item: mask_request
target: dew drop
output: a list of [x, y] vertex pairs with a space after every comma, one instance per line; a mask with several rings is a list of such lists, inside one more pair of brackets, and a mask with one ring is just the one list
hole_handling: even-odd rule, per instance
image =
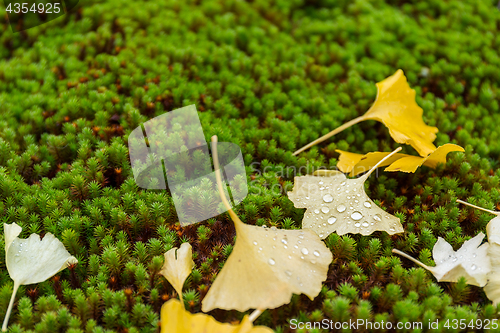
[[319, 214], [320, 210], [319, 212], [319, 209], [315, 209], [314, 212], [314, 213]]
[[299, 258], [304, 259], [304, 257], [302, 256]]
[[452, 259], [453, 262], [457, 261], [457, 259], [458, 258], [454, 257]]
[[298, 249], [298, 245], [294, 245], [294, 248]]
[[374, 220], [380, 222], [381, 220], [381, 216], [379, 214], [375, 214], [373, 217]]
[[311, 198], [307, 196], [305, 198], [308, 200]]
[[391, 227], [389, 230], [393, 232], [395, 231], [395, 229]]
[[474, 253], [472, 256], [474, 258], [478, 255]]
[[323, 238], [324, 235], [323, 234], [319, 234], [319, 237], [322, 238]]
[[287, 247], [288, 246], [284, 245], [284, 249], [287, 249]]
[[371, 208], [371, 203], [369, 201], [365, 201], [364, 204], [365, 207], [367, 208]]
[[340, 184], [342, 186], [343, 186], [347, 183], [345, 181]]
[[257, 245], [257, 242], [255, 241], [252, 243], [255, 245]]
[[270, 230], [275, 231], [278, 229], [274, 226], [273, 225], [270, 229]]
[[299, 235], [298, 238], [300, 239], [304, 239], [304, 236], [303, 235]]
[[270, 266], [271, 265], [275, 265], [275, 263], [274, 259], [270, 258], [268, 262]]
[[328, 218], [328, 224], [330, 224], [330, 225], [336, 222], [337, 218], [336, 220], [336, 217], [335, 217], [331, 216], [333, 217]]
[[289, 277], [293, 276], [292, 275], [292, 272], [288, 270], [285, 270], [285, 274]]
[[328, 194], [327, 194], [323, 196], [323, 200], [328, 203], [328, 202], [332, 202], [333, 200], [333, 199], [332, 195]]
[[365, 222], [362, 223], [363, 228], [364, 227], [368, 227], [369, 225], [369, 223], [365, 221]]
[[319, 185], [323, 185], [324, 182], [323, 181], [319, 181]]
[[310, 260], [311, 264], [315, 264], [316, 262], [316, 260], [311, 260], [311, 262]]
[[319, 251], [316, 250], [312, 253], [317, 257], [321, 256], [320, 255]]
[[322, 187], [319, 188], [321, 191], [325, 189], [326, 188], [322, 186]]
[[345, 211], [346, 210], [346, 206], [341, 204], [342, 205], [337, 206], [337, 211], [341, 213]]
[[356, 211], [351, 214], [351, 218], [356, 221], [357, 221], [363, 218], [363, 215], [359, 212]]
[[284, 237], [281, 241], [282, 243], [286, 245], [287, 243], [287, 241]]
[[308, 248], [304, 248], [300, 251], [305, 255], [307, 255], [309, 253], [307, 249]]
[[321, 211], [326, 214], [327, 213], [331, 210], [327, 207], [322, 207]]
[[357, 222], [359, 223], [355, 223], [355, 227], [358, 227], [358, 229], [361, 225], [361, 223]]
[[477, 267], [474, 263], [471, 267], [471, 270], [476, 270]]

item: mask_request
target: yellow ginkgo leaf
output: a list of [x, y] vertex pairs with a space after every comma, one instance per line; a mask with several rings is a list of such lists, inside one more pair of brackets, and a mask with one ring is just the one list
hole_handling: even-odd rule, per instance
[[28, 285], [43, 282], [67, 267], [78, 262], [76, 258], [70, 255], [62, 243], [50, 233], [45, 234], [44, 238], [41, 240], [39, 235], [35, 234], [31, 234], [29, 238], [25, 239], [17, 238], [23, 229], [15, 223], [11, 224], [4, 224], [6, 265], [10, 276], [14, 282], [13, 292], [2, 327], [2, 331], [6, 331], [15, 296], [20, 285]]
[[[376, 205], [365, 192], [364, 185], [369, 176], [379, 165], [375, 165], [364, 176], [354, 179], [347, 179], [343, 173], [335, 172], [330, 175], [316, 176], [325, 172], [305, 176], [295, 177], [293, 190], [287, 194], [296, 208], [307, 208], [302, 223], [303, 229], [310, 229], [317, 233], [321, 239], [336, 231], [340, 235], [348, 233], [359, 233], [363, 235], [368, 235], [378, 230], [385, 231], [390, 234], [400, 233], [404, 231], [399, 218], [389, 214]], [[385, 159], [389, 159], [402, 148], [398, 148], [378, 162], [384, 163]]]
[[485, 293], [495, 306], [500, 303], [500, 212], [486, 209], [466, 202], [458, 199], [457, 202], [496, 215], [488, 224], [486, 228], [489, 244], [488, 255], [491, 265], [491, 271], [488, 275], [488, 282], [484, 288]]
[[[418, 167], [423, 165], [434, 168], [440, 163], [446, 163], [447, 154], [451, 152], [464, 152], [463, 148], [454, 144], [446, 144], [439, 147], [429, 155], [426, 157], [415, 156], [404, 154], [396, 154], [387, 159], [378, 166], [389, 166], [383, 171], [398, 171], [412, 173], [416, 171]], [[352, 176], [365, 172], [370, 169], [382, 159], [391, 153], [383, 152], [373, 152], [363, 155], [340, 150], [336, 150], [340, 155], [337, 167], [343, 172], [348, 173]]]
[[389, 129], [391, 135], [396, 142], [411, 145], [422, 156], [426, 156], [437, 149], [432, 142], [435, 140], [438, 129], [425, 124], [422, 118], [423, 113], [423, 109], [416, 104], [415, 97], [415, 90], [410, 88], [403, 72], [400, 68], [395, 74], [376, 84], [378, 91], [376, 101], [363, 117], [369, 119], [380, 121]]
[[454, 251], [451, 245], [442, 238], [440, 236], [433, 249], [433, 257], [436, 264], [434, 267], [426, 265], [414, 258], [394, 248], [392, 252], [400, 255], [416, 263], [432, 273], [439, 282], [457, 282], [460, 277], [465, 277], [468, 284], [482, 287], [486, 284], [488, 275], [491, 271], [491, 266], [488, 254], [489, 244], [487, 243], [480, 245], [485, 235], [480, 232], [477, 236], [465, 242], [461, 248], [456, 251]]
[[250, 309], [268, 309], [278, 307], [289, 302], [293, 294], [305, 294], [312, 299], [319, 294], [322, 287], [322, 282], [326, 279], [329, 265], [333, 258], [331, 252], [314, 232], [307, 230], [281, 230], [274, 228], [265, 228], [244, 224], [232, 210], [223, 192], [217, 155], [216, 137], [212, 137], [212, 149], [217, 181], [221, 198], [234, 222], [236, 231], [236, 241], [231, 254], [202, 302], [202, 310], [206, 312], [216, 308], [243, 311]]
[[172, 248], [164, 254], [165, 258], [164, 264], [160, 272], [170, 283], [174, 287], [182, 302], [182, 288], [186, 279], [190, 274], [194, 266], [194, 262], [192, 258], [192, 246], [186, 242], [181, 244], [180, 248]]
[[423, 113], [423, 109], [416, 104], [415, 97], [415, 91], [410, 88], [403, 72], [400, 68], [395, 74], [376, 84], [378, 92], [375, 102], [372, 106], [365, 114], [346, 123], [334, 130], [296, 151], [293, 155], [296, 155], [305, 150], [319, 143], [320, 143], [359, 122], [367, 120], [376, 120], [383, 123], [389, 130], [391, 136], [396, 142], [410, 145], [417, 150], [421, 156], [426, 156], [437, 149], [432, 142], [435, 140], [438, 129], [425, 124], [422, 118]]
[[261, 326], [254, 327], [248, 316], [245, 316], [239, 325], [232, 325], [230, 324], [217, 322], [213, 317], [202, 313], [192, 314], [184, 309], [180, 302], [176, 299], [171, 299], [162, 306], [161, 313], [161, 333], [272, 333], [273, 331], [269, 328]]

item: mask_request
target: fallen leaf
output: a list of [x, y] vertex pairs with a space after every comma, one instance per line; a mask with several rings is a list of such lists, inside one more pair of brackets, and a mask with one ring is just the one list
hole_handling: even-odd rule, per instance
[[359, 233], [363, 235], [368, 235], [378, 230], [385, 231], [390, 234], [400, 233], [404, 231], [399, 218], [389, 214], [375, 204], [365, 192], [364, 185], [370, 174], [381, 164], [402, 148], [399, 148], [387, 155], [369, 170], [364, 176], [354, 179], [347, 179], [343, 173], [337, 172], [326, 173], [323, 171], [317, 172], [313, 175], [295, 177], [293, 190], [287, 194], [296, 208], [307, 208], [302, 223], [303, 229], [310, 229], [317, 233], [320, 238], [326, 238], [331, 232], [336, 232], [340, 235], [348, 233]]
[[422, 118], [423, 110], [415, 101], [415, 90], [410, 88], [403, 72], [400, 68], [395, 74], [376, 84], [378, 92], [375, 102], [372, 106], [365, 114], [346, 123], [331, 132], [312, 142], [293, 153], [295, 155], [323, 141], [361, 121], [370, 120], [375, 120], [383, 123], [389, 130], [391, 136], [396, 142], [411, 145], [422, 156], [426, 156], [437, 149], [432, 142], [435, 140], [438, 129], [425, 124]]
[[411, 145], [422, 156], [426, 156], [437, 149], [432, 142], [435, 140], [438, 129], [425, 124], [422, 118], [423, 110], [415, 101], [415, 90], [410, 88], [403, 72], [400, 68], [395, 74], [376, 84], [378, 91], [375, 103], [371, 107], [364, 116], [365, 119], [370, 119], [382, 122], [389, 130], [392, 137], [396, 142]]
[[169, 282], [174, 288], [182, 301], [182, 288], [186, 279], [191, 273], [194, 266], [194, 262], [192, 258], [192, 246], [186, 242], [181, 244], [179, 249], [176, 247], [171, 249], [164, 254], [165, 258], [164, 264], [160, 272]]
[[486, 228], [489, 243], [488, 254], [491, 265], [491, 271], [488, 275], [488, 282], [484, 288], [485, 293], [495, 306], [500, 303], [500, 212], [489, 210], [466, 202], [461, 200], [456, 201], [460, 203], [496, 215], [488, 224]]
[[465, 277], [468, 284], [483, 287], [487, 281], [487, 277], [491, 270], [490, 260], [488, 254], [489, 243], [480, 245], [485, 235], [480, 232], [477, 236], [465, 242], [460, 249], [455, 252], [450, 244], [440, 237], [433, 248], [433, 258], [436, 265], [434, 267], [426, 265], [414, 258], [394, 248], [392, 251], [416, 263], [431, 272], [439, 282], [457, 282], [460, 277]]
[[17, 238], [23, 229], [15, 223], [11, 224], [4, 224], [6, 263], [9, 274], [14, 282], [13, 292], [3, 324], [2, 331], [6, 331], [15, 296], [20, 285], [28, 285], [43, 282], [67, 267], [78, 262], [76, 258], [69, 253], [61, 242], [50, 233], [47, 233], [41, 241], [39, 234], [31, 234], [29, 238], [25, 239]]
[[[383, 171], [389, 171], [391, 172], [398, 171], [410, 173], [414, 173], [418, 167], [424, 165], [435, 169], [439, 163], [446, 163], [446, 157], [448, 153], [456, 151], [460, 152], [464, 152], [463, 148], [454, 144], [446, 144], [439, 147], [429, 155], [426, 157], [415, 156], [404, 154], [395, 154], [383, 162], [380, 166], [389, 166]], [[340, 155], [337, 167], [343, 172], [348, 173], [352, 176], [365, 172], [371, 168], [383, 158], [390, 154], [385, 152], [373, 152], [363, 155], [340, 150], [336, 150]]]
[[202, 313], [192, 314], [184, 309], [180, 301], [176, 299], [171, 299], [162, 306], [161, 313], [161, 332], [164, 333], [272, 333], [273, 331], [269, 328], [262, 326], [258, 326], [254, 327], [248, 316], [245, 316], [239, 325], [232, 325], [230, 324], [217, 322], [213, 317]]
[[217, 151], [217, 139], [215, 135], [212, 139], [212, 149], [218, 187], [221, 198], [235, 224], [236, 234], [236, 241], [232, 252], [202, 302], [202, 310], [206, 312], [216, 308], [229, 310], [234, 309], [242, 312], [251, 309], [269, 309], [278, 307], [289, 302], [293, 294], [306, 294], [311, 300], [318, 295], [322, 287], [322, 282], [326, 279], [329, 265], [333, 258], [331, 252], [314, 232], [306, 230], [279, 230], [275, 228], [265, 228], [244, 224], [231, 208], [222, 188]]

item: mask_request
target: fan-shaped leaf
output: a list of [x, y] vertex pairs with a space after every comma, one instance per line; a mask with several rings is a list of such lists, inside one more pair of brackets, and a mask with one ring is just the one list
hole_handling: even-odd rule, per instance
[[[368, 177], [379, 165], [375, 164], [368, 173], [358, 179], [347, 179], [344, 174], [337, 172], [327, 174], [323, 171], [312, 176], [311, 175], [296, 177], [293, 190], [287, 195], [297, 208], [307, 208], [302, 223], [303, 228], [315, 231], [322, 238], [326, 238], [331, 232], [336, 232], [340, 235], [348, 233], [357, 233], [368, 235], [378, 230], [383, 230], [390, 234], [400, 233], [404, 231], [399, 219], [389, 214], [376, 205], [367, 195], [364, 188], [364, 184]], [[379, 163], [384, 163], [386, 159], [390, 159], [399, 149], [384, 157]], [[321, 173], [327, 176], [316, 176]]]

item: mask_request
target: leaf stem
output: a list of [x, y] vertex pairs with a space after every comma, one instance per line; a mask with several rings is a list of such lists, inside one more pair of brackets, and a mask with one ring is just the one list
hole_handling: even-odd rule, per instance
[[399, 147], [392, 152], [386, 156], [382, 159], [374, 166], [364, 175], [360, 177], [359, 178], [359, 179], [363, 179], [364, 177], [365, 181], [373, 171], [377, 169], [379, 165], [383, 163], [386, 160], [398, 152], [402, 150], [402, 149], [403, 148]]
[[8, 307], [3, 323], [2, 327], [2, 331], [5, 332], [7, 331], [8, 322], [10, 317], [14, 302], [17, 291], [20, 285], [18, 282], [14, 281], [13, 293], [12, 294]]
[[257, 309], [253, 311], [250, 315], [248, 319], [249, 319], [249, 321], [253, 323], [253, 321], [255, 321], [263, 312], [263, 310], [259, 309]]
[[392, 249], [392, 253], [395, 253], [404, 257], [410, 260], [424, 268], [430, 271], [432, 271], [432, 269], [433, 267], [428, 266], [416, 259], [401, 251], [396, 249]]
[[211, 137], [212, 147], [212, 155], [214, 164], [215, 174], [217, 185], [218, 191], [222, 201], [228, 212], [235, 225], [236, 230], [243, 223], [232, 209], [230, 204], [225, 195], [223, 190], [222, 179], [221, 175], [217, 149], [217, 144], [218, 140], [216, 135]]
[[477, 206], [461, 200], [459, 199], [457, 199], [456, 202], [472, 207], [478, 209], [495, 215], [500, 216], [500, 212], [494, 211]]
[[341, 132], [346, 129], [360, 122], [365, 120], [364, 116], [360, 116], [346, 123], [345, 123], [332, 131], [321, 137], [313, 141], [294, 152], [293, 155], [295, 156], [315, 145], [316, 145]]

